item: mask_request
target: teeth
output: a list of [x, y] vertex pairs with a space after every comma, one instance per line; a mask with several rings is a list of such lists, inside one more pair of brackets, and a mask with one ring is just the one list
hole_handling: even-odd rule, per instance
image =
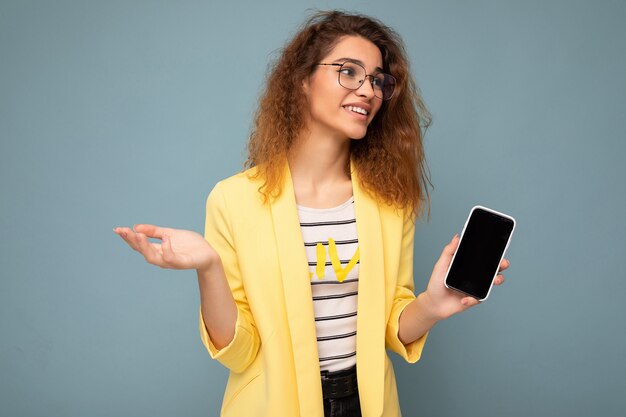
[[349, 110], [360, 114], [367, 115], [368, 115], [368, 112], [364, 109], [359, 107], [351, 106], [345, 106], [345, 108]]

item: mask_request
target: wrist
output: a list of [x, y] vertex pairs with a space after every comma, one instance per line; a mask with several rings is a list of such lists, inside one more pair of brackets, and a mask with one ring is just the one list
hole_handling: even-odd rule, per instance
[[434, 304], [427, 293], [423, 292], [416, 297], [402, 312], [399, 319], [399, 324], [398, 339], [405, 345], [411, 343], [421, 337], [431, 329], [440, 319], [436, 312]]
[[423, 291], [425, 292], [420, 293], [417, 298], [419, 303], [420, 303], [421, 309], [425, 319], [433, 322], [437, 322], [446, 319], [438, 312], [437, 304], [430, 295], [427, 291]]
[[203, 265], [197, 269], [198, 277], [204, 277], [212, 275], [213, 273], [221, 267], [221, 259], [216, 253], [215, 256], [210, 257], [208, 261]]

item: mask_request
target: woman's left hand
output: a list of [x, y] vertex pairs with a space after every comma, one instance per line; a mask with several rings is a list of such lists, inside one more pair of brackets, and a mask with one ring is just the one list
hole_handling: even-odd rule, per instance
[[[444, 319], [467, 309], [480, 303], [477, 299], [446, 288], [444, 283], [446, 274], [455, 252], [459, 243], [460, 238], [456, 234], [448, 245], [446, 245], [439, 259], [435, 265], [425, 293], [435, 313], [439, 318]], [[494, 285], [501, 285], [505, 279], [501, 273], [511, 265], [507, 259], [503, 259], [499, 269], [498, 274], [494, 280]]]

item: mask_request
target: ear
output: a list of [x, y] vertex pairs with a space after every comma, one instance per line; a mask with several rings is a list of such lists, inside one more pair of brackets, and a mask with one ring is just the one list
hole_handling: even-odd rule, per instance
[[310, 76], [306, 76], [302, 81], [301, 85], [303, 93], [307, 96], [309, 95], [310, 87]]

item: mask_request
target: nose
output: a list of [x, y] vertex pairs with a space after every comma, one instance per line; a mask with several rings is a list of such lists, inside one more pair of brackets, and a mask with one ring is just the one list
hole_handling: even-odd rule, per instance
[[373, 81], [373, 77], [369, 75], [368, 74], [365, 78], [365, 79], [358, 89], [356, 91], [357, 94], [364, 97], [371, 98], [375, 96], [374, 91], [372, 83]]

